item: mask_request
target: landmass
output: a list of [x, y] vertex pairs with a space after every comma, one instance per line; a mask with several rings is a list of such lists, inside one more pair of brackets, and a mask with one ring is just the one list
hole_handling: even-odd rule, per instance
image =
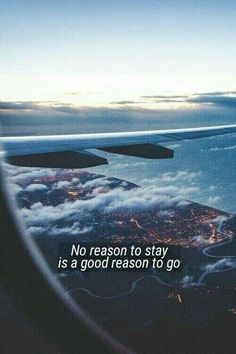
[[[18, 203], [27, 226], [57, 278], [63, 285], [66, 291], [100, 324], [123, 340], [135, 346], [139, 342], [137, 338], [148, 332], [155, 333], [160, 322], [171, 324], [186, 325], [192, 324], [197, 325], [224, 317], [235, 318], [236, 272], [236, 243], [235, 239], [236, 227], [236, 216], [189, 201], [159, 195], [164, 202], [160, 203], [157, 196], [156, 203], [149, 204], [148, 199], [139, 206], [140, 187], [132, 183], [118, 179], [78, 170], [65, 170], [59, 169], [52, 174], [21, 177], [16, 181], [20, 189], [17, 196]], [[140, 272], [91, 272], [87, 273], [75, 272], [57, 273], [55, 266], [58, 255], [58, 243], [67, 241], [72, 242], [85, 242], [89, 241], [110, 242], [117, 244], [129, 243], [148, 244], [157, 244], [180, 247], [182, 261], [184, 265], [180, 271], [170, 273], [147, 270]], [[35, 216], [38, 207], [38, 213], [53, 211], [52, 206], [56, 210], [47, 224]], [[129, 196], [137, 197], [137, 206], [125, 206], [125, 192]]]

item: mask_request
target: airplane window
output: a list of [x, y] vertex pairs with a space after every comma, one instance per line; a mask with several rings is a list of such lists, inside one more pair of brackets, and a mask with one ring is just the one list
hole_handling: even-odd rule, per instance
[[[181, 162], [192, 143], [194, 150], [211, 151], [217, 143], [221, 146], [236, 139], [232, 134], [223, 138], [203, 139], [199, 142], [180, 142], [178, 148], [179, 152], [174, 163], [177, 168], [170, 168], [170, 162], [165, 160], [150, 160], [138, 157], [115, 154], [102, 151], [98, 156], [109, 161], [108, 165], [84, 168], [46, 168], [15, 166], [5, 161], [4, 168], [7, 174], [8, 187], [16, 198], [19, 214], [28, 232], [28, 236], [35, 242], [53, 273], [54, 278], [62, 284], [65, 292], [83, 308], [98, 324], [116, 337], [123, 343], [136, 352], [145, 352], [147, 334], [155, 352], [155, 334], [157, 330], [162, 332], [175, 331], [180, 324], [184, 328], [193, 324], [197, 328], [209, 321], [215, 321], [225, 316], [231, 317], [235, 314], [234, 293], [235, 267], [234, 244], [235, 226], [234, 205], [231, 199], [231, 190], [225, 183], [226, 178], [230, 181], [232, 189], [232, 176], [236, 172], [234, 168], [225, 170], [223, 166], [225, 162], [224, 158], [220, 159], [218, 169], [220, 176], [215, 176], [215, 162], [204, 158], [197, 163], [188, 157], [188, 161]], [[81, 269], [72, 271], [62, 267], [58, 269], [59, 258], [63, 255], [64, 247], [79, 243], [82, 247], [90, 243], [97, 246], [100, 241], [102, 245], [164, 245], [166, 248], [176, 246], [182, 249], [180, 257], [183, 267], [176, 272], [160, 271], [150, 268], [125, 271], [100, 270], [90, 271], [85, 264]], [[226, 198], [225, 211], [221, 210], [222, 198]], [[183, 167], [188, 164], [188, 171]]]
[[[203, 3], [198, 9], [201, 19], [194, 16], [197, 5], [180, 8], [150, 1], [150, 7], [135, 1], [120, 4], [91, 1], [81, 4], [75, 1], [62, 2], [57, 6], [44, 2], [39, 6], [33, 1], [27, 1], [28, 5], [13, 2], [1, 5], [3, 16], [3, 45], [8, 54], [4, 54], [2, 65], [5, 85], [0, 103], [1, 148], [4, 153], [1, 161], [3, 188], [7, 195], [10, 219], [14, 222], [14, 214], [20, 225], [19, 241], [35, 261], [34, 265], [47, 279], [47, 288], [54, 288], [55, 303], [60, 296], [95, 336], [102, 337], [112, 352], [145, 354], [150, 353], [216, 353], [220, 350], [226, 354], [235, 347], [234, 336], [236, 313], [236, 208], [235, 201], [236, 179], [236, 130], [235, 113], [236, 91], [231, 78], [235, 68], [228, 59], [236, 56], [228, 41], [220, 39], [222, 56], [217, 61], [219, 38], [232, 38], [234, 16], [220, 4], [211, 14], [213, 28], [218, 28], [221, 35], [216, 33], [217, 40], [207, 35], [213, 31], [208, 22], [209, 10]], [[80, 353], [79, 345], [75, 343], [73, 348]], [[192, 72], [196, 64], [199, 75]], [[189, 30], [196, 21], [196, 30]], [[202, 35], [202, 26], [208, 26]], [[95, 348], [93, 354], [101, 353]], [[209, 50], [208, 41], [213, 42]]]

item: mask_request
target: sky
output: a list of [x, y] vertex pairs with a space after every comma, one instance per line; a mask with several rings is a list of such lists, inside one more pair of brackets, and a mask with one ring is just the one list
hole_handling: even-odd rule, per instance
[[[1, 82], [0, 97], [4, 113], [17, 113], [44, 109], [44, 114], [47, 109], [70, 110], [83, 107], [119, 109], [124, 106], [133, 109], [192, 109], [204, 105], [215, 105], [212, 99], [204, 102], [196, 93], [223, 93], [231, 99], [235, 88], [236, 66], [236, 48], [235, 44], [236, 30], [236, 2], [232, 0], [194, 0], [168, 0], [164, 1], [152, 0], [88, 0], [84, 1], [74, 0], [43, 0], [39, 2], [31, 0], [0, 0], [0, 26], [1, 35], [0, 48], [1, 52], [0, 67]], [[19, 104], [15, 107], [5, 108], [8, 102]]]

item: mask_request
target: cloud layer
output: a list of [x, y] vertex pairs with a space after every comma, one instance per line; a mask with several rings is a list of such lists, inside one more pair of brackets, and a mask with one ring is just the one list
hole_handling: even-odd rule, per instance
[[128, 100], [111, 102], [111, 104], [120, 106], [125, 105], [129, 106], [130, 105], [156, 104], [169, 103], [177, 103], [184, 104], [188, 105], [190, 109], [192, 104], [197, 104], [201, 106], [209, 105], [221, 107], [236, 108], [236, 91], [220, 91], [218, 92], [198, 93], [188, 96], [190, 95], [145, 95], [136, 100]]
[[[18, 195], [31, 201], [29, 205], [22, 208], [20, 212], [30, 232], [36, 235], [44, 233], [50, 236], [61, 235], [77, 235], [92, 231], [94, 226], [94, 215], [101, 215], [101, 219], [107, 214], [119, 211], [128, 213], [139, 212], [153, 208], [157, 208], [163, 217], [172, 215], [173, 211], [172, 209], [184, 207], [190, 203], [184, 200], [198, 189], [192, 182], [196, 179], [199, 174], [185, 171], [178, 171], [176, 174], [172, 173], [166, 173], [159, 177], [160, 182], [158, 186], [154, 183], [150, 184], [146, 183], [146, 187], [129, 189], [129, 184], [124, 181], [120, 181], [118, 185], [114, 188], [114, 179], [102, 176], [89, 180], [82, 181], [74, 176], [69, 180], [54, 180], [49, 187], [47, 176], [55, 176], [56, 171], [48, 169], [37, 169], [19, 168], [6, 165], [12, 190]], [[64, 198], [62, 202], [59, 200], [57, 204], [44, 203], [40, 201], [43, 192], [48, 195], [54, 191], [77, 190], [80, 188], [86, 191], [86, 198], [74, 199]], [[177, 181], [185, 181], [185, 185], [181, 187], [173, 185]]]

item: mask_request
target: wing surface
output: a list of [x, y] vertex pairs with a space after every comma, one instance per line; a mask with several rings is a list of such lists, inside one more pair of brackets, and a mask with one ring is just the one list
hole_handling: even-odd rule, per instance
[[[4, 137], [0, 138], [0, 142], [6, 152], [6, 156], [9, 162], [18, 165], [23, 165], [27, 158], [31, 161], [28, 165], [33, 166], [48, 167], [55, 153], [63, 153], [64, 158], [69, 157], [73, 160], [72, 166], [87, 167], [99, 165], [103, 162], [100, 157], [94, 154], [91, 156], [87, 149], [98, 149], [109, 152], [133, 156], [138, 156], [148, 158], [169, 158], [173, 157], [173, 151], [159, 144], [174, 142], [182, 140], [189, 140], [209, 137], [223, 134], [236, 133], [236, 124], [230, 125], [207, 127], [179, 129], [175, 129], [148, 131], [124, 132], [110, 133], [88, 134], [55, 135], [51, 136], [34, 136]], [[58, 163], [57, 167], [63, 167], [63, 158], [59, 159], [57, 154]], [[78, 157], [78, 164], [74, 162]], [[108, 163], [105, 158], [103, 163]], [[80, 166], [79, 161], [82, 161], [82, 165]]]

